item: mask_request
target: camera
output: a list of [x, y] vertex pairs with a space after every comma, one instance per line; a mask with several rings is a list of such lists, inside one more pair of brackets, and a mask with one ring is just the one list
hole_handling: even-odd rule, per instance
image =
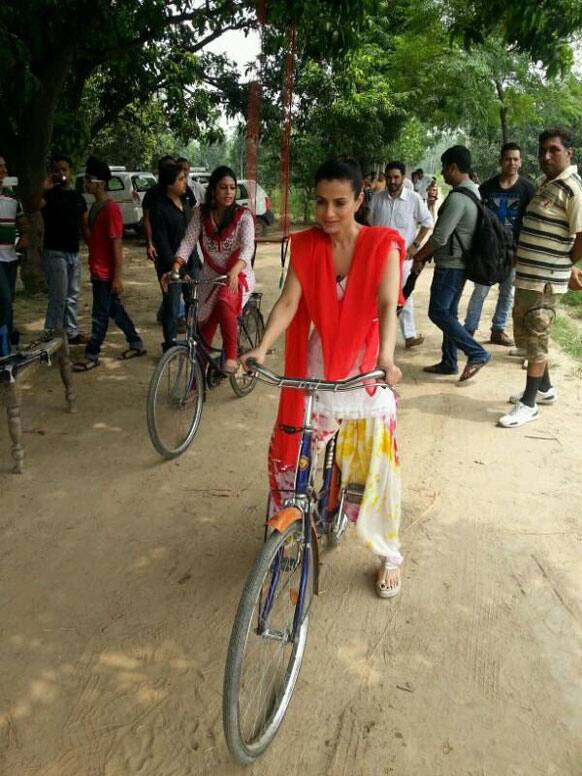
[[66, 176], [59, 174], [53, 174], [51, 177], [52, 182], [55, 187], [60, 186], [62, 186], [61, 187], [66, 185], [67, 180]]

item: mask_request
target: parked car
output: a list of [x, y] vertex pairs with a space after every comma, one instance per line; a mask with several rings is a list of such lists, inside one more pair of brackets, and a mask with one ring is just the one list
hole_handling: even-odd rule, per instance
[[265, 232], [268, 227], [274, 223], [275, 219], [272, 209], [272, 204], [270, 198], [262, 187], [253, 180], [249, 179], [243, 179], [238, 181], [237, 202], [241, 205], [250, 207], [253, 188], [255, 191], [256, 235], [261, 236]]
[[[109, 197], [118, 204], [122, 213], [124, 227], [140, 232], [143, 226], [143, 216], [142, 203], [145, 192], [158, 182], [152, 173], [145, 171], [128, 171], [121, 167], [110, 167], [112, 176], [108, 184]], [[76, 176], [76, 189], [82, 192], [89, 207], [93, 202], [93, 197], [85, 192], [83, 179], [85, 175], [81, 173]]]
[[190, 179], [200, 184], [205, 188], [206, 188], [208, 181], [210, 177], [211, 173], [207, 168], [191, 167]]

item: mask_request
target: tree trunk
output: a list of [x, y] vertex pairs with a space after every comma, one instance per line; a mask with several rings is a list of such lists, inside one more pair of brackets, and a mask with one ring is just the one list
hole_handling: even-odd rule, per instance
[[502, 140], [502, 144], [508, 143], [508, 124], [507, 119], [508, 113], [508, 109], [504, 99], [505, 95], [504, 89], [502, 83], [496, 79], [495, 85], [499, 101], [499, 113], [501, 132]]
[[43, 237], [43, 222], [40, 212], [33, 209], [33, 202], [46, 174], [47, 159], [51, 146], [55, 116], [72, 60], [72, 52], [62, 51], [58, 59], [53, 56], [50, 62], [40, 64], [36, 69], [39, 73], [39, 90], [31, 98], [23, 113], [20, 133], [13, 144], [15, 156], [10, 162], [19, 180], [18, 192], [30, 224], [29, 245], [23, 257], [21, 268], [21, 278], [27, 290], [33, 292], [45, 289], [44, 276], [41, 265]]

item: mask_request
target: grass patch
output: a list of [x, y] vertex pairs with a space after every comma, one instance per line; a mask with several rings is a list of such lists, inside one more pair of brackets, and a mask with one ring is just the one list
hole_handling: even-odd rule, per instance
[[568, 314], [576, 318], [582, 318], [582, 293], [578, 291], [569, 291], [562, 296], [561, 302], [569, 308]]
[[573, 322], [569, 320], [568, 315], [559, 315], [556, 320], [553, 329], [553, 337], [564, 351], [573, 358], [582, 362], [582, 330]]

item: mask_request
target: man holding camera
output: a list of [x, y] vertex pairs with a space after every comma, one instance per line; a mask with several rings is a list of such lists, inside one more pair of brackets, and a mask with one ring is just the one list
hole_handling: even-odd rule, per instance
[[48, 288], [48, 304], [44, 328], [44, 337], [49, 338], [55, 330], [66, 330], [70, 344], [86, 344], [87, 340], [79, 331], [77, 309], [81, 283], [81, 267], [79, 253], [80, 236], [82, 231], [87, 242], [88, 236], [87, 206], [82, 194], [71, 187], [73, 169], [70, 159], [62, 155], [53, 157], [51, 161], [51, 175], [44, 181], [44, 190], [41, 207], [44, 223], [44, 239], [43, 266]]

